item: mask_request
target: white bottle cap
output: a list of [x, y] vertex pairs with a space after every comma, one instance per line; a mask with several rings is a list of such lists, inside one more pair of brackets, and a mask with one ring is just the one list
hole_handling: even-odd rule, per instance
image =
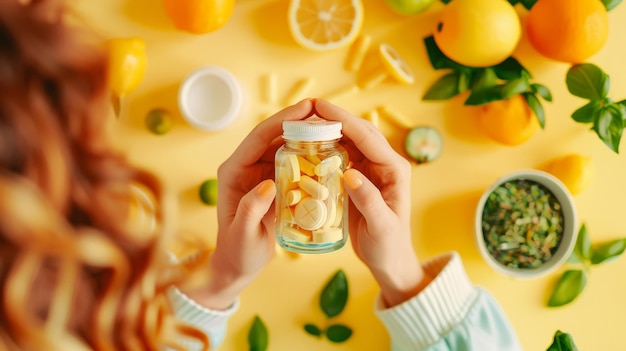
[[321, 119], [307, 119], [309, 120], [293, 121], [283, 121], [283, 138], [292, 141], [328, 141], [342, 138], [342, 123], [337, 121], [328, 121]]

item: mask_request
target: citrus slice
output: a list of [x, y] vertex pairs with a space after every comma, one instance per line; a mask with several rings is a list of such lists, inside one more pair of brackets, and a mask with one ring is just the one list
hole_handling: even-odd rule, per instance
[[387, 44], [384, 43], [379, 45], [379, 53], [383, 64], [387, 70], [388, 74], [395, 78], [399, 82], [405, 84], [412, 84], [414, 81], [414, 75], [411, 69], [403, 58], [399, 54], [394, 48]]
[[361, 30], [364, 14], [362, 0], [329, 0], [325, 1], [315, 0], [290, 0], [288, 15], [289, 27], [293, 37], [298, 44], [306, 48], [319, 51], [331, 50], [345, 46], [355, 40]]

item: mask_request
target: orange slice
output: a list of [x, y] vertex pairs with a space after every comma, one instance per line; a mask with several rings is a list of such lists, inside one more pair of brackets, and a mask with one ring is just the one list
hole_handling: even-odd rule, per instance
[[382, 43], [379, 47], [379, 53], [383, 64], [386, 68], [388, 73], [399, 82], [405, 84], [411, 84], [415, 81], [414, 75], [410, 67], [394, 48], [387, 44]]
[[289, 5], [288, 20], [291, 33], [296, 42], [300, 45], [311, 50], [322, 51], [330, 50], [346, 46], [356, 39], [361, 30], [364, 14], [362, 0], [291, 0]]

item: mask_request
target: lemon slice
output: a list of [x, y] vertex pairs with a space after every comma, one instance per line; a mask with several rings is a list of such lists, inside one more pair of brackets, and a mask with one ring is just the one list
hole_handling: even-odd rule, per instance
[[315, 0], [291, 0], [289, 5], [288, 20], [291, 33], [297, 43], [306, 48], [319, 51], [331, 50], [345, 46], [355, 40], [361, 30], [364, 14], [362, 0], [329, 0], [325, 1]]
[[383, 64], [386, 68], [388, 73], [399, 82], [405, 84], [412, 84], [415, 79], [414, 75], [410, 67], [394, 48], [387, 44], [382, 43], [379, 47], [379, 53]]

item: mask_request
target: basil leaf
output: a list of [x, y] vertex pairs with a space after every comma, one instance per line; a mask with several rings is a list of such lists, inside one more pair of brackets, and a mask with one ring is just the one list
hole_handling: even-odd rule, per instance
[[348, 296], [348, 283], [345, 274], [342, 270], [338, 270], [323, 289], [320, 298], [320, 306], [325, 315], [329, 318], [336, 316], [342, 312], [347, 302]]
[[574, 254], [583, 262], [587, 262], [591, 257], [592, 253], [591, 244], [587, 229], [585, 224], [583, 223], [579, 230], [577, 241], [575, 245]]
[[545, 115], [543, 107], [540, 101], [539, 100], [534, 94], [530, 93], [524, 93], [523, 96], [525, 98], [526, 102], [528, 105], [533, 111], [542, 129], [545, 127]]
[[611, 10], [621, 3], [622, 0], [601, 0], [605, 7], [607, 11], [609, 11]]
[[600, 110], [600, 105], [597, 100], [593, 100], [576, 110], [571, 116], [573, 120], [579, 123], [592, 123], [595, 119], [596, 111]]
[[481, 105], [489, 102], [503, 99], [502, 95], [502, 91], [503, 85], [497, 85], [479, 89], [472, 89], [470, 96], [466, 100], [464, 104], [467, 105]]
[[608, 93], [610, 85], [610, 79], [608, 75], [597, 66], [589, 63], [573, 65], [568, 71], [566, 77], [566, 82], [569, 92], [574, 95], [583, 98], [591, 100], [599, 100], [605, 98]]
[[614, 111], [607, 107], [597, 110], [596, 117], [593, 129], [604, 143], [616, 153], [619, 153], [619, 146], [623, 129], [623, 115], [614, 113]]
[[427, 91], [422, 98], [424, 100], [446, 100], [451, 98], [459, 94], [458, 85], [459, 78], [459, 74], [455, 72], [444, 75], [438, 79]]
[[575, 344], [573, 338], [570, 334], [561, 332], [560, 330], [557, 330], [553, 338], [553, 342], [550, 346], [546, 351], [579, 351]]
[[326, 331], [326, 337], [331, 341], [336, 343], [340, 343], [345, 341], [351, 337], [352, 333], [352, 329], [347, 326], [340, 324], [335, 324], [328, 327]]
[[561, 276], [554, 289], [548, 301], [547, 305], [550, 307], [558, 307], [569, 303], [575, 299], [583, 290], [587, 282], [587, 278], [585, 272], [582, 270], [568, 270]]
[[322, 335], [322, 330], [314, 324], [308, 323], [306, 325], [305, 323], [304, 329], [307, 333], [314, 336], [318, 336], [318, 337]]
[[530, 78], [532, 77], [530, 73], [513, 57], [509, 57], [504, 61], [497, 65], [493, 66], [494, 72], [496, 73], [497, 77], [503, 80], [510, 80], [522, 78], [524, 73]]
[[423, 40], [425, 45], [430, 62], [432, 66], [435, 70], [442, 69], [449, 69], [460, 70], [466, 68], [466, 67], [448, 58], [438, 47], [434, 39], [434, 36], [431, 35]]
[[540, 96], [545, 100], [549, 102], [551, 102], [553, 98], [551, 93], [549, 89], [545, 86], [541, 84], [536, 83], [530, 85], [531, 91]]
[[268, 333], [267, 329], [263, 322], [259, 316], [255, 316], [250, 330], [248, 334], [248, 340], [250, 351], [263, 351], [267, 350], [269, 340]]
[[523, 78], [519, 78], [506, 82], [502, 89], [502, 98], [506, 99], [525, 92], [530, 89], [527, 79]]
[[472, 80], [471, 85], [472, 90], [479, 90], [488, 87], [493, 86], [497, 84], [497, 77], [493, 68], [487, 67], [488, 68], [477, 69], [474, 75]]
[[626, 248], [626, 239], [618, 239], [600, 245], [594, 248], [593, 253], [591, 257], [591, 263], [595, 265], [603, 262], [607, 262], [615, 259], [622, 255]]

